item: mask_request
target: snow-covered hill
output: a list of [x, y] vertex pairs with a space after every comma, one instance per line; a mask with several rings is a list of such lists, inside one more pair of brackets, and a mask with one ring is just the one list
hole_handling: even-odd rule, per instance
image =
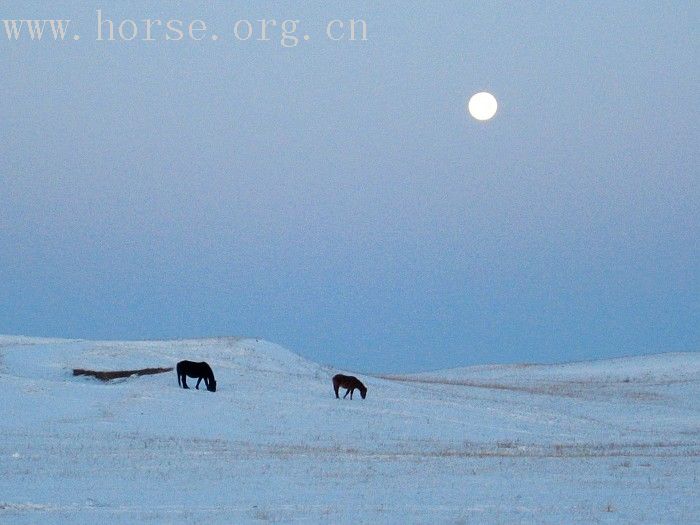
[[[700, 457], [700, 353], [671, 354], [552, 366], [526, 365], [475, 367], [403, 376], [361, 377], [369, 389], [367, 400], [336, 400], [330, 382], [335, 370], [307, 361], [276, 345], [261, 340], [229, 338], [185, 341], [107, 342], [38, 339], [0, 336], [0, 523], [199, 521], [226, 523], [266, 522], [403, 523], [523, 522], [556, 523], [626, 522], [681, 523], [700, 522], [700, 501], [697, 495]], [[182, 359], [210, 362], [218, 379], [217, 393], [179, 389], [175, 372], [103, 382], [87, 377], [73, 377], [70, 369], [117, 370], [173, 366]]]

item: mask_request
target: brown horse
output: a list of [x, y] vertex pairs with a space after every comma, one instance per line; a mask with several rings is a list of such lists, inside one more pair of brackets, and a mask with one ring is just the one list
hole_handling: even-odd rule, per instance
[[339, 398], [339, 388], [342, 387], [346, 389], [346, 392], [343, 398], [347, 397], [349, 392], [351, 400], [355, 389], [359, 389], [362, 399], [366, 399], [367, 389], [363, 383], [359, 381], [356, 377], [337, 374], [332, 379], [334, 389], [336, 398]]

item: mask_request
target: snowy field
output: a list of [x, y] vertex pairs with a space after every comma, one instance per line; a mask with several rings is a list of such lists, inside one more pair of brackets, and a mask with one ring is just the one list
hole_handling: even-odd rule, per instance
[[[221, 523], [290, 522], [327, 523], [700, 523], [700, 353], [671, 354], [552, 366], [523, 365], [474, 367], [403, 376], [360, 377], [369, 388], [367, 399], [335, 400], [330, 381], [336, 371], [308, 361], [272, 343], [234, 338], [164, 342], [97, 342], [0, 337], [0, 523], [132, 523], [136, 522]], [[175, 372], [103, 382], [90, 377], [72, 377], [71, 368], [111, 370], [174, 366], [181, 359], [210, 362], [218, 380], [218, 392], [179, 389]]]

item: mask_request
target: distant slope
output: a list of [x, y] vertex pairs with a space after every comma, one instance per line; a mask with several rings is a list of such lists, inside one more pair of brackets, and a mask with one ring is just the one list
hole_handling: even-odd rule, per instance
[[663, 399], [664, 394], [673, 394], [675, 385], [686, 385], [681, 388], [692, 394], [700, 383], [700, 353], [669, 353], [663, 354], [552, 365], [498, 365], [469, 367], [406, 375], [384, 375], [383, 378], [397, 381], [470, 387], [487, 389], [520, 391], [535, 394], [593, 398], [602, 396], [628, 398]]
[[691, 352], [687, 353], [668, 353], [567, 363], [548, 365], [526, 364], [474, 366], [412, 374], [416, 377], [437, 377], [458, 379], [462, 377], [503, 380], [509, 378], [521, 380], [525, 377], [536, 379], [595, 381], [638, 381], [643, 382], [685, 378], [696, 379], [700, 371], [700, 352]]

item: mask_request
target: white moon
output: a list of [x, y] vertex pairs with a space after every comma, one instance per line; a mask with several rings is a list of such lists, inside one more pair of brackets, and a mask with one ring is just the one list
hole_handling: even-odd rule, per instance
[[473, 95], [470, 99], [468, 105], [468, 110], [472, 117], [478, 120], [483, 121], [491, 119], [496, 113], [498, 106], [496, 98], [491, 94], [487, 92], [480, 92]]

